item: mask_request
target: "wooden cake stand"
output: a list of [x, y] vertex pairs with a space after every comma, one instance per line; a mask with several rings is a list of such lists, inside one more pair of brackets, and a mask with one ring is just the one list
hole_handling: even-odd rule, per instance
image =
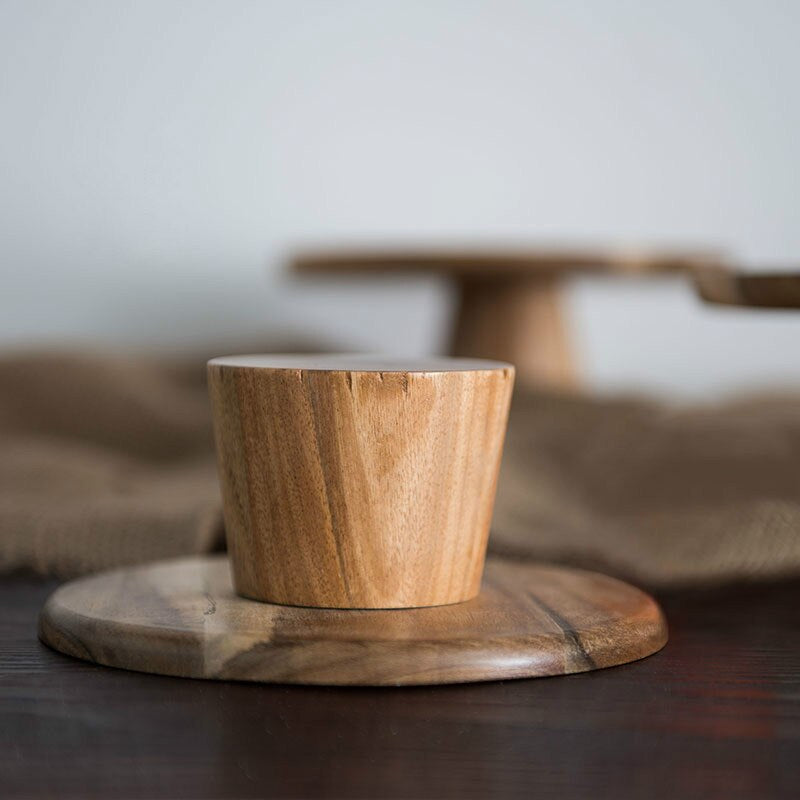
[[614, 276], [655, 276], [667, 273], [692, 273], [699, 268], [721, 264], [722, 256], [716, 252], [640, 250], [533, 248], [529, 249], [413, 250], [324, 250], [297, 254], [291, 263], [295, 274], [328, 276], [433, 273], [445, 275], [453, 281], [458, 291], [458, 308], [450, 349], [451, 355], [500, 359], [515, 364], [519, 381], [527, 385], [571, 389], [580, 382], [562, 306], [562, 290], [565, 280], [576, 274]]
[[430, 684], [567, 674], [621, 664], [652, 654], [667, 642], [666, 622], [653, 598], [613, 578], [577, 570], [495, 560], [483, 567], [514, 372], [508, 363], [443, 358], [416, 362], [354, 356], [237, 356], [211, 360], [209, 374], [229, 556], [191, 558], [123, 569], [68, 583], [50, 597], [40, 617], [40, 638], [59, 651], [105, 665], [186, 677], [315, 684], [390, 685]]

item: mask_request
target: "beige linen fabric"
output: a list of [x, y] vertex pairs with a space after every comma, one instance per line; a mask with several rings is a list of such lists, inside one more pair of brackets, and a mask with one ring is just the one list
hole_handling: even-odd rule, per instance
[[[786, 577], [800, 572], [800, 396], [734, 402], [715, 406], [675, 409], [644, 401], [557, 396], [517, 391], [513, 403], [490, 549], [503, 554], [596, 567], [655, 586]], [[115, 356], [68, 354], [24, 354], [0, 358], [0, 573], [27, 567], [45, 575], [70, 576], [119, 565], [215, 549], [222, 545], [223, 531], [203, 359], [189, 359], [183, 364]]]

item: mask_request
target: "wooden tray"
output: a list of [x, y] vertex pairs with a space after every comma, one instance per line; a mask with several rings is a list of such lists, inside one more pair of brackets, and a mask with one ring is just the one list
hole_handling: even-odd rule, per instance
[[45, 643], [65, 654], [109, 666], [183, 677], [305, 684], [360, 685], [438, 684], [567, 674], [613, 666], [640, 659], [661, 649], [668, 639], [665, 620], [656, 602], [644, 592], [615, 579], [587, 571], [497, 560], [488, 561], [481, 594], [474, 600], [453, 605], [401, 610], [327, 610], [276, 605], [244, 599], [233, 593], [227, 557], [217, 556], [171, 560], [104, 573], [65, 584], [49, 598], [40, 617], [40, 637]]

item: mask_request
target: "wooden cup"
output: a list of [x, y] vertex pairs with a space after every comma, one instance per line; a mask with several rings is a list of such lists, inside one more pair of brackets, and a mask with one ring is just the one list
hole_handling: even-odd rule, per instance
[[514, 375], [514, 367], [500, 362], [460, 359], [432, 359], [413, 362], [365, 356], [263, 356], [222, 357], [209, 361], [208, 372], [228, 544], [236, 592], [248, 598], [289, 605], [340, 608], [402, 608], [451, 604], [471, 599], [479, 592]]

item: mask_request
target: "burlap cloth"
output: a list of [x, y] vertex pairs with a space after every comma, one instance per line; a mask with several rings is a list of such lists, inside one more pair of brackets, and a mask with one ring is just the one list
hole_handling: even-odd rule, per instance
[[[643, 401], [559, 397], [517, 391], [512, 409], [490, 548], [500, 553], [597, 567], [653, 586], [786, 577], [800, 572], [800, 396], [737, 402], [713, 407], [676, 410]], [[45, 575], [70, 576], [108, 567], [219, 548], [224, 541], [202, 358], [181, 365], [117, 357], [30, 354], [0, 358], [0, 573], [27, 567]]]

